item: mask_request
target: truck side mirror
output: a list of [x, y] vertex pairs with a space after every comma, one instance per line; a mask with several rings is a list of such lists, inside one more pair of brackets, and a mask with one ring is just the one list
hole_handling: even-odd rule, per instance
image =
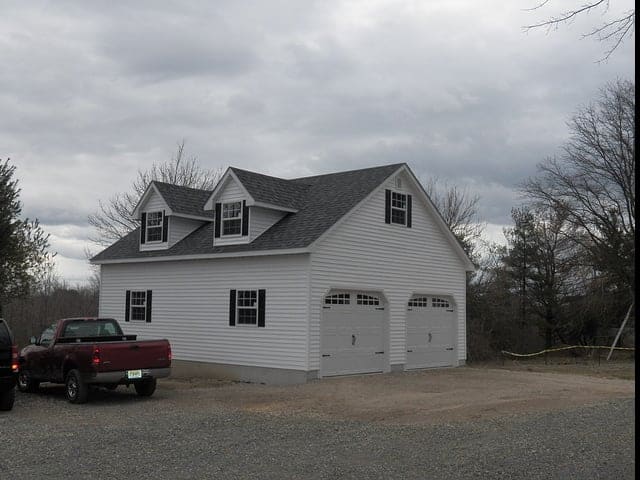
[[37, 338], [35, 336], [31, 336], [29, 340], [29, 343], [33, 345], [36, 345], [37, 343]]

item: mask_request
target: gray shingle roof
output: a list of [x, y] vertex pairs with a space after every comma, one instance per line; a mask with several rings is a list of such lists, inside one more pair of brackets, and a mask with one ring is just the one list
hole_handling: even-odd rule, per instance
[[[237, 169], [232, 169], [255, 200], [299, 209], [296, 213], [288, 213], [278, 222], [251, 243], [238, 245], [213, 246], [213, 222], [208, 222], [167, 250], [139, 252], [139, 232], [135, 230], [94, 257], [91, 261], [146, 258], [189, 255], [227, 253], [301, 248], [305, 248], [318, 238], [386, 179], [404, 164], [393, 164], [384, 166], [288, 180], [279, 179]], [[291, 200], [287, 202], [286, 194], [291, 194]]]
[[174, 213], [180, 214], [201, 216], [214, 218], [214, 211], [204, 211], [202, 207], [212, 192], [208, 190], [196, 189], [157, 181], [153, 181], [153, 183], [169, 206]]
[[242, 184], [255, 201], [290, 208], [297, 209], [306, 202], [306, 193], [308, 185], [300, 184], [293, 181], [256, 173], [232, 167], [230, 168], [236, 175]]

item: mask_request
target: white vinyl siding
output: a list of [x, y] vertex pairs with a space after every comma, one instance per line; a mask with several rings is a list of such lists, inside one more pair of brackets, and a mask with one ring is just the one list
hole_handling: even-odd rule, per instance
[[[228, 364], [302, 370], [307, 370], [308, 333], [307, 328], [308, 300], [308, 254], [274, 256], [102, 265], [99, 316], [118, 319], [127, 334], [136, 334], [144, 338], [166, 338], [170, 340], [174, 359]], [[231, 290], [266, 290], [265, 328], [238, 328], [229, 326], [229, 299]], [[153, 291], [153, 323], [124, 322], [125, 290], [139, 290], [141, 285]]]
[[[388, 369], [390, 365], [405, 363], [405, 319], [408, 299], [415, 293], [427, 293], [437, 296], [452, 297], [456, 304], [457, 320], [457, 351], [458, 361], [466, 358], [465, 320], [466, 288], [466, 273], [461, 259], [424, 205], [421, 193], [413, 188], [408, 175], [402, 174], [402, 189], [397, 189], [394, 179], [390, 179], [357, 209], [351, 212], [346, 219], [318, 243], [311, 257], [310, 344], [309, 361], [311, 370], [319, 369], [320, 353], [320, 322], [323, 297], [332, 289], [381, 291], [390, 305], [390, 322], [389, 326], [390, 352]], [[403, 230], [384, 222], [385, 202], [385, 188], [413, 195], [412, 228]]]
[[217, 203], [225, 203], [238, 201], [247, 200], [241, 187], [234, 179], [230, 177], [226, 184], [220, 193], [215, 201]]
[[252, 241], [258, 237], [276, 223], [283, 218], [286, 214], [285, 212], [259, 207], [250, 207], [249, 227], [250, 241]]
[[153, 189], [152, 189], [146, 201], [140, 207], [140, 211], [146, 212], [167, 210], [167, 205], [161, 196]]
[[174, 216], [169, 216], [169, 248], [194, 231], [201, 226], [205, 222]]

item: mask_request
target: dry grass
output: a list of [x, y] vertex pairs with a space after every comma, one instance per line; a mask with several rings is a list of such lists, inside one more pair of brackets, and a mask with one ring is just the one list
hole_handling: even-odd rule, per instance
[[489, 362], [474, 362], [467, 365], [471, 368], [481, 368], [502, 369], [514, 371], [525, 371], [545, 373], [560, 373], [591, 376], [603, 378], [611, 378], [627, 380], [635, 380], [635, 361], [631, 359], [621, 359], [606, 361], [604, 354], [600, 359], [583, 357], [567, 358], [550, 358], [545, 362], [544, 358], [517, 360], [505, 359], [503, 363], [499, 361]]

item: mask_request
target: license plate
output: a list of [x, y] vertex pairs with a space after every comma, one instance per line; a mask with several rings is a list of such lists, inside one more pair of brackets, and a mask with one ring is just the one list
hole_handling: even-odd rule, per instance
[[142, 370], [130, 370], [128, 371], [127, 372], [127, 378], [130, 379], [137, 379], [142, 378]]

